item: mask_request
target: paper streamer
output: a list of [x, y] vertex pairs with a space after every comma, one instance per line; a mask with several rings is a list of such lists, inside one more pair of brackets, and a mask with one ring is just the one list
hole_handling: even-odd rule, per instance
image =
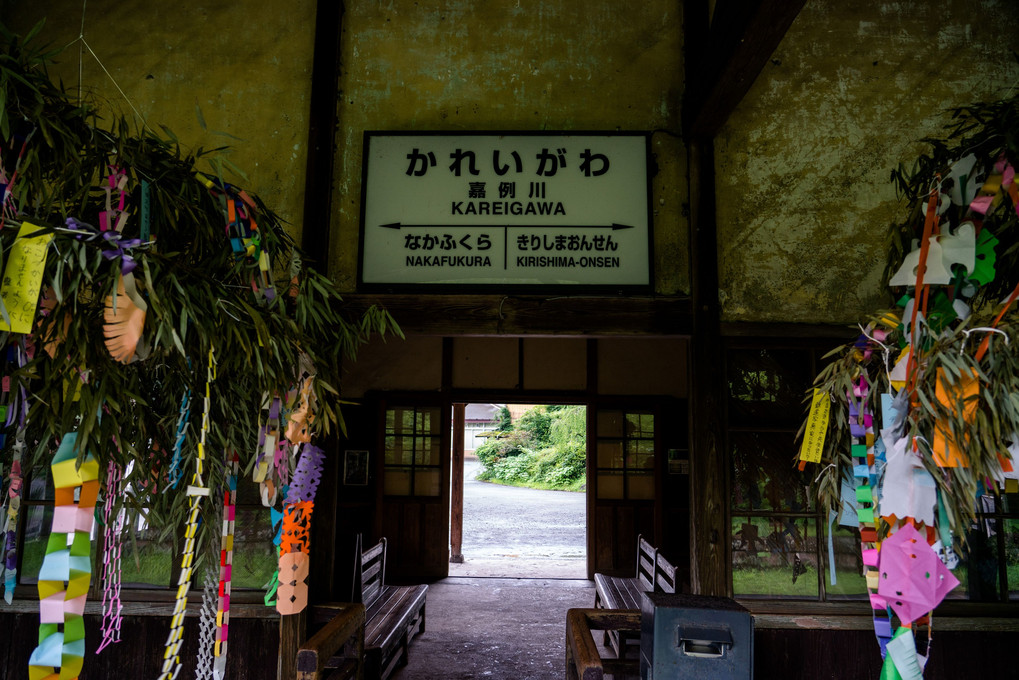
[[99, 466], [90, 453], [78, 468], [75, 450], [76, 433], [67, 433], [53, 458], [51, 466], [55, 489], [55, 501], [52, 527], [38, 581], [40, 616], [39, 646], [32, 652], [29, 661], [29, 680], [61, 680], [77, 678], [82, 668], [85, 649], [85, 632], [83, 614], [91, 575], [90, 542], [94, 511], [99, 489]]
[[122, 494], [122, 474], [120, 468], [111, 460], [108, 466], [105, 502], [103, 512], [104, 534], [104, 562], [101, 580], [103, 591], [102, 610], [103, 614], [102, 633], [102, 640], [95, 653], [98, 654], [109, 645], [119, 642], [122, 619], [120, 602], [122, 537], [123, 533], [125, 513], [121, 511], [114, 516], [114, 499]]
[[214, 680], [224, 680], [225, 676], [228, 638], [233, 549], [237, 487], [239, 460], [236, 452], [229, 455], [227, 482], [228, 487], [224, 494], [222, 535], [221, 540], [220, 572], [216, 621], [217, 629], [215, 643], [213, 673]]
[[196, 537], [198, 527], [201, 498], [210, 494], [203, 477], [204, 471], [206, 437], [209, 429], [210, 400], [211, 384], [216, 380], [216, 366], [214, 349], [210, 348], [208, 356], [207, 381], [205, 387], [203, 417], [194, 474], [186, 492], [189, 498], [189, 514], [185, 534], [185, 545], [182, 552], [181, 567], [175, 606], [171, 621], [171, 629], [165, 645], [163, 666], [159, 680], [172, 680], [180, 672], [181, 664], [179, 653], [182, 642], [187, 596], [191, 586]]

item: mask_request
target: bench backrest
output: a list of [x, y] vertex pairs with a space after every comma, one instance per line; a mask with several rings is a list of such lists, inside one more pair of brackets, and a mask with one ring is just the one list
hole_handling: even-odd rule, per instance
[[676, 568], [667, 561], [663, 555], [659, 552], [656, 557], [654, 580], [654, 591], [671, 594], [675, 594], [676, 590]]
[[368, 608], [383, 590], [385, 575], [386, 549], [386, 538], [381, 538], [380, 542], [362, 553], [362, 538], [358, 533], [356, 545], [356, 557], [353, 593], [354, 601], [362, 603]]
[[658, 550], [640, 536], [638, 538], [638, 552], [636, 570], [636, 577], [645, 591], [651, 591], [655, 589], [654, 585], [656, 578], [656, 559]]

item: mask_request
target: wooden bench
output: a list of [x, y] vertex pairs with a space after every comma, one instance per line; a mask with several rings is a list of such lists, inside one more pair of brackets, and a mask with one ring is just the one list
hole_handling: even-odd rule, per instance
[[[636, 575], [632, 577], [619, 577], [598, 573], [594, 575], [596, 593], [594, 607], [615, 610], [641, 610], [641, 593], [648, 592], [676, 593], [676, 570], [655, 547], [639, 535]], [[639, 636], [625, 631], [606, 630], [606, 641], [621, 659], [625, 655], [628, 643], [639, 643]]]
[[361, 537], [358, 535], [357, 544], [353, 596], [366, 607], [364, 676], [366, 680], [386, 680], [396, 668], [407, 663], [408, 648], [411, 638], [425, 631], [425, 608], [427, 585], [405, 586], [385, 585], [386, 539], [382, 538], [379, 543], [362, 553], [361, 546]]
[[602, 658], [593, 637], [592, 630], [639, 636], [641, 621], [640, 610], [574, 609], [569, 609], [567, 613], [566, 644], [566, 680], [601, 680], [607, 674], [617, 679], [639, 676], [639, 659]]
[[335, 604], [313, 607], [313, 619], [325, 618], [326, 623], [320, 630], [299, 648], [296, 661], [297, 680], [363, 680], [364, 654], [365, 608], [363, 604]]

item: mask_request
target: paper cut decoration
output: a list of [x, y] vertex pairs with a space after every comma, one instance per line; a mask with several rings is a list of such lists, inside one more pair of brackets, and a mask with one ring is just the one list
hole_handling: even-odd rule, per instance
[[981, 285], [985, 285], [994, 280], [996, 272], [996, 248], [998, 241], [988, 229], [983, 228], [977, 238], [976, 245], [976, 260], [974, 269], [970, 274], [969, 279]]
[[311, 426], [315, 418], [314, 410], [315, 398], [312, 390], [314, 377], [307, 376], [302, 379], [297, 396], [297, 403], [289, 415], [288, 423], [285, 435], [287, 440], [294, 444], [311, 442]]
[[937, 498], [936, 482], [923, 465], [921, 458], [914, 450], [911, 437], [902, 437], [887, 452], [887, 460], [882, 487], [880, 502], [882, 516], [889, 517], [893, 515], [899, 519], [912, 518], [926, 525], [934, 526]]
[[205, 573], [202, 604], [200, 615], [198, 651], [195, 676], [196, 680], [211, 680], [213, 676], [214, 651], [217, 628], [216, 622], [218, 603], [217, 587], [218, 581], [218, 572], [210, 567]]
[[[946, 267], [943, 260], [943, 252], [937, 236], [931, 236], [928, 242], [928, 251], [926, 267], [923, 273], [923, 284], [939, 284], [944, 285], [950, 283], [952, 278], [951, 272]], [[908, 286], [913, 285], [917, 282], [919, 263], [922, 254], [918, 244], [914, 239], [913, 250], [904, 257], [903, 263], [890, 280], [888, 285], [897, 286]]]
[[310, 545], [310, 522], [313, 505], [313, 501], [300, 501], [285, 505], [280, 547], [278, 583], [276, 608], [279, 613], [285, 615], [298, 613], [306, 607], [308, 594], [306, 580], [308, 572]]
[[120, 597], [121, 583], [121, 564], [122, 538], [125, 514], [122, 510], [114, 515], [114, 501], [122, 492], [121, 484], [122, 476], [119, 466], [111, 460], [108, 466], [108, 471], [103, 514], [104, 535], [103, 546], [104, 563], [101, 579], [103, 590], [102, 610], [103, 614], [102, 633], [102, 640], [95, 653], [98, 654], [109, 645], [120, 642], [120, 631], [122, 622]]
[[183, 641], [183, 627], [188, 593], [191, 586], [196, 539], [198, 528], [201, 498], [210, 494], [204, 482], [205, 443], [208, 431], [211, 402], [211, 386], [216, 378], [216, 365], [214, 348], [210, 348], [208, 356], [207, 377], [205, 388], [203, 415], [194, 474], [186, 492], [189, 498], [189, 514], [185, 532], [185, 543], [181, 558], [181, 567], [175, 606], [171, 621], [171, 629], [165, 644], [163, 664], [159, 680], [173, 680], [179, 672], [181, 665], [179, 652]]
[[906, 524], [880, 544], [880, 578], [878, 593], [884, 597], [903, 623], [908, 623], [916, 620], [934, 609], [959, 582], [940, 560], [921, 534], [910, 524]]
[[309, 571], [310, 560], [308, 554], [302, 552], [286, 553], [280, 557], [279, 586], [277, 592], [277, 611], [284, 616], [301, 612], [307, 605], [308, 594], [306, 581]]
[[799, 458], [803, 461], [816, 463], [820, 462], [823, 452], [825, 437], [828, 427], [830, 412], [830, 398], [827, 392], [815, 388], [801, 446]]
[[970, 203], [975, 196], [978, 188], [983, 183], [983, 172], [979, 170], [974, 171], [977, 159], [975, 155], [970, 154], [961, 158], [952, 165], [943, 184], [951, 180], [951, 185], [948, 192], [952, 202], [957, 205], [965, 205]]
[[[75, 453], [76, 433], [68, 433], [63, 438], [52, 460], [51, 468], [55, 489], [55, 504], [54, 519], [38, 581], [40, 612], [40, 642], [29, 658], [29, 680], [75, 679], [81, 672], [85, 648], [84, 609], [91, 576], [90, 535], [94, 510], [99, 488], [99, 466], [90, 453], [78, 468]], [[56, 510], [62, 511], [58, 522]]]
[[[979, 379], [975, 371], [962, 373], [957, 379], [951, 378], [944, 368], [938, 367], [936, 379], [935, 398], [944, 407], [955, 414], [961, 406], [963, 417], [966, 423], [971, 423], [975, 417], [979, 399]], [[942, 467], [968, 467], [969, 459], [963, 449], [967, 442], [968, 436], [964, 434], [962, 443], [955, 440], [950, 424], [938, 421], [935, 426], [932, 448], [935, 462]]]
[[305, 444], [302, 448], [302, 454], [290, 484], [285, 500], [288, 504], [300, 501], [313, 501], [315, 497], [321, 480], [324, 456], [323, 450], [311, 444]]
[[119, 282], [117, 296], [107, 296], [104, 309], [104, 325], [103, 330], [107, 349], [115, 360], [125, 364], [130, 363], [136, 358], [136, 351], [142, 336], [147, 308], [138, 306], [127, 293], [125, 286], [126, 277], [122, 276]]
[[0, 314], [0, 330], [26, 334], [31, 332], [39, 301], [41, 285], [45, 267], [47, 246], [52, 238], [52, 234], [33, 235], [42, 228], [24, 221], [7, 256], [0, 291], [0, 297], [6, 314]]

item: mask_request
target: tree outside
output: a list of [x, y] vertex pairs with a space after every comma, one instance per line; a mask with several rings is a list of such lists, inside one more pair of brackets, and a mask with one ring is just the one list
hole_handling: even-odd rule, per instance
[[586, 490], [586, 407], [582, 405], [537, 405], [525, 412], [516, 422], [503, 427], [501, 423], [498, 432], [475, 451], [484, 468], [478, 475], [479, 480], [534, 488], [579, 491]]

